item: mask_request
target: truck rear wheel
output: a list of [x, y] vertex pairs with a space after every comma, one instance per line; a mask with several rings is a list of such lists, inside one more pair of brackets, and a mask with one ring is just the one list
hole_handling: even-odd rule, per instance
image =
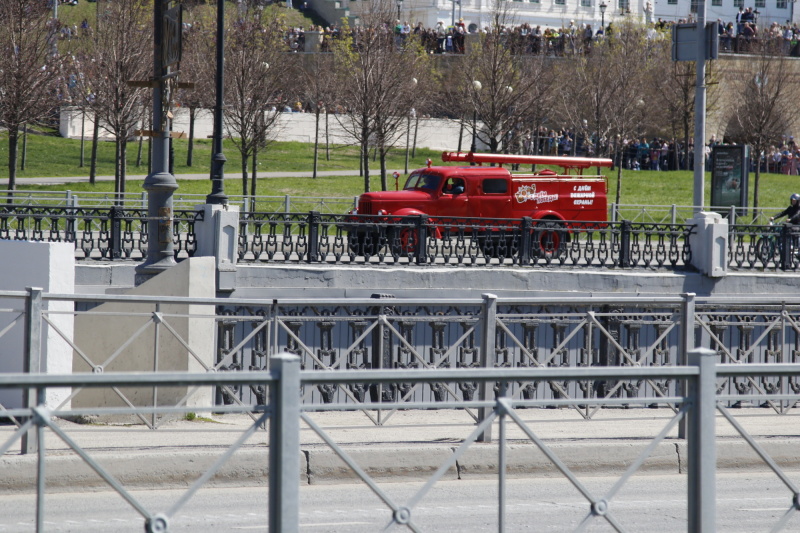
[[562, 254], [564, 244], [566, 240], [563, 223], [556, 221], [545, 221], [537, 225], [535, 236], [535, 242], [537, 246], [539, 257], [552, 258], [557, 258]]

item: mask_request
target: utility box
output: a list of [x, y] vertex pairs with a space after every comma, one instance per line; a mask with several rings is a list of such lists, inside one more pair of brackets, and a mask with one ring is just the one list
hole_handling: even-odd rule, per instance
[[695, 228], [690, 236], [690, 242], [692, 253], [691, 264], [705, 275], [716, 278], [723, 277], [727, 274], [728, 238], [728, 221], [719, 214], [712, 212], [701, 212], [687, 222], [695, 226]]

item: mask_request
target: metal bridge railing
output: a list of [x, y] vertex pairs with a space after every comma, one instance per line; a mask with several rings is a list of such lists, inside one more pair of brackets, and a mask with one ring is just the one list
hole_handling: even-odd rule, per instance
[[[147, 208], [93, 207], [18, 205], [1, 205], [0, 210], [0, 239], [74, 243], [76, 260], [126, 260], [143, 261], [147, 253], [148, 223], [155, 220], [148, 217]], [[179, 210], [174, 210], [173, 227], [173, 239], [176, 259], [183, 259], [193, 255], [196, 249], [195, 223], [203, 220], [203, 211]]]
[[[520, 219], [452, 218], [419, 215], [398, 217], [325, 214], [315, 210], [298, 213], [289, 212], [288, 196], [273, 206], [277, 211], [261, 212], [247, 210], [254, 205], [249, 199], [240, 213], [237, 258], [240, 263], [292, 263], [366, 265], [492, 266], [602, 268], [667, 268], [673, 270], [693, 270], [690, 238], [697, 229], [680, 216], [676, 205], [659, 215], [653, 206], [625, 212], [629, 219], [595, 222]], [[115, 205], [108, 207], [82, 207], [70, 200], [65, 205], [7, 204], [0, 208], [0, 239], [74, 243], [76, 259], [141, 261], [146, 256], [148, 219], [146, 208]], [[757, 221], [728, 225], [727, 263], [730, 269], [795, 271], [800, 265], [800, 227], [764, 225]], [[203, 211], [179, 209], [174, 210], [173, 237], [176, 260], [193, 256], [198, 248], [196, 225], [203, 222]], [[310, 199], [312, 209], [329, 207], [320, 199]], [[734, 208], [725, 211], [730, 220], [738, 220]], [[622, 216], [624, 206], [612, 206], [612, 213]]]
[[684, 224], [535, 220], [530, 218], [512, 219], [461, 218], [418, 216], [328, 215], [312, 212], [307, 214], [247, 213], [241, 216], [239, 230], [239, 261], [246, 263], [302, 262], [307, 263], [358, 264], [471, 265], [615, 267], [634, 268], [666, 267], [677, 269], [690, 268], [691, 254], [689, 237], [695, 226]]
[[[37, 441], [36, 530], [43, 532], [46, 500], [47, 445], [45, 428], [62, 440], [141, 515], [147, 532], [167, 533], [176, 514], [262, 424], [269, 423], [269, 532], [297, 531], [299, 527], [300, 495], [300, 421], [306, 423], [383, 502], [387, 527], [400, 525], [412, 531], [421, 531], [424, 525], [414, 512], [432, 488], [474, 443], [485, 439], [494, 422], [499, 422], [497, 531], [505, 532], [507, 424], [516, 424], [585, 500], [586, 510], [578, 530], [603, 521], [617, 531], [626, 531], [626, 523], [615, 514], [615, 497], [675, 426], [685, 422], [688, 455], [686, 531], [715, 531], [716, 467], [715, 415], [718, 410], [788, 490], [786, 512], [773, 526], [772, 531], [781, 531], [800, 508], [800, 490], [757, 441], [730, 415], [716, 395], [719, 378], [776, 376], [788, 378], [800, 376], [800, 365], [719, 365], [712, 350], [694, 349], [688, 353], [688, 365], [672, 367], [572, 368], [389, 370], [344, 371], [336, 375], [327, 371], [301, 371], [301, 358], [285, 354], [273, 358], [270, 372], [212, 373], [150, 373], [59, 375], [0, 374], [0, 389], [13, 388], [32, 393], [36, 400], [30, 407], [9, 413], [26, 421], [0, 448], [0, 457], [26, 433], [35, 433]], [[240, 407], [260, 415], [241, 437], [172, 505], [165, 509], [162, 503], [146, 506], [54, 422], [55, 417], [76, 414], [46, 408], [45, 391], [52, 387], [107, 387], [230, 386], [238, 385], [263, 385], [270, 391], [265, 402]], [[402, 502], [391, 496], [308, 415], [316, 406], [302, 406], [297, 391], [308, 385], [361, 383], [365, 381], [390, 386], [397, 383], [479, 382], [483, 391], [498, 383], [495, 397], [483, 397], [468, 404], [482, 413], [473, 431], [410, 499]], [[607, 380], [654, 380], [667, 378], [686, 383], [685, 392], [667, 399], [678, 407], [678, 411], [627, 467], [613, 486], [604, 492], [592, 491], [516, 411], [531, 403], [508, 396], [509, 386], [519, 380], [550, 382]], [[419, 402], [404, 409], [440, 407], [429, 402]], [[778, 399], [797, 402], [800, 397], [797, 393]], [[550, 405], [565, 405], [575, 400], [547, 401]], [[591, 404], [617, 403], [606, 399], [594, 399]], [[641, 398], [641, 402], [662, 401], [663, 397]], [[381, 409], [381, 405], [366, 405], [369, 409]], [[142, 411], [134, 407], [117, 411]]]
[[[469, 299], [394, 298], [387, 294], [374, 298], [272, 300], [115, 295], [52, 294], [34, 290], [0, 293], [0, 343], [26, 342], [24, 369], [33, 374], [45, 371], [42, 363], [44, 342], [58, 342], [69, 351], [73, 372], [114, 373], [134, 371], [160, 372], [177, 369], [232, 373], [270, 370], [269, 360], [284, 351], [300, 356], [304, 370], [329, 372], [332, 377], [353, 370], [435, 370], [443, 368], [482, 369], [669, 367], [685, 364], [688, 350], [697, 342], [712, 349], [720, 363], [743, 365], [800, 363], [800, 299], [785, 297], [697, 297], [692, 294], [673, 297], [600, 297], [498, 298], [491, 294]], [[474, 382], [395, 383], [390, 387], [364, 380], [357, 383], [304, 385], [300, 393], [304, 404], [353, 405], [374, 425], [388, 425], [401, 404], [421, 401], [465, 405], [486, 393]], [[592, 419], [599, 409], [592, 402], [599, 400], [635, 403], [641, 398], [663, 397], [652, 404], [677, 409], [666, 399], [680, 394], [678, 381], [667, 379], [647, 380], [529, 381], [518, 379], [508, 389], [509, 398], [522, 401], [567, 401], [584, 419]], [[793, 411], [794, 401], [758, 402], [759, 396], [800, 393], [800, 379], [755, 377], [733, 377], [720, 382], [719, 393], [731, 396], [729, 406], [766, 407], [780, 416]], [[111, 405], [143, 407], [187, 407], [199, 397], [193, 388], [175, 390], [128, 391], [115, 388], [106, 401]], [[262, 385], [243, 387], [220, 386], [202, 405], [237, 406], [264, 403], [267, 391]], [[92, 401], [79, 387], [62, 395], [53, 406], [59, 409]], [[135, 422], [158, 428], [159, 418], [137, 415]], [[360, 406], [383, 403], [377, 414]], [[481, 417], [469, 407], [463, 407], [476, 421]]]

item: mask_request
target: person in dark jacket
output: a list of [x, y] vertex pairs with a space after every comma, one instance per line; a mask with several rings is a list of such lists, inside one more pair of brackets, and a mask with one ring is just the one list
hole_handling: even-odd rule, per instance
[[790, 205], [785, 209], [776, 215], [770, 218], [770, 221], [786, 216], [789, 223], [796, 224], [800, 223], [800, 194], [795, 193], [790, 196]]

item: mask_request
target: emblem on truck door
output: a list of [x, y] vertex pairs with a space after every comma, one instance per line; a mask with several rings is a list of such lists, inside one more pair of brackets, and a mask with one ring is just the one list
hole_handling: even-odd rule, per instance
[[549, 194], [545, 191], [537, 192], [535, 183], [532, 185], [521, 185], [515, 193], [515, 197], [518, 203], [524, 203], [528, 201], [534, 201], [540, 204], [543, 203], [553, 202], [558, 200], [558, 194]]

